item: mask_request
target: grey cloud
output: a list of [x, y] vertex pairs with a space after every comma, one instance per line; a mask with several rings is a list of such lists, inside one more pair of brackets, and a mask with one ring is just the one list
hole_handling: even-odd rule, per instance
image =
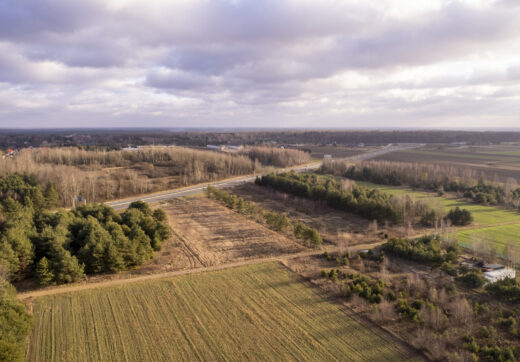
[[32, 40], [34, 36], [38, 38], [43, 34], [56, 32], [60, 33], [73, 31], [94, 21], [102, 14], [101, 10], [95, 2], [76, 0], [3, 0], [0, 3], [0, 38], [7, 39]]
[[[212, 0], [135, 2], [119, 7], [100, 0], [5, 0], [0, 2], [0, 84], [7, 89], [26, 87], [28, 95], [44, 97], [50, 90], [63, 93], [62, 98], [48, 100], [52, 104], [69, 104], [70, 108], [50, 107], [41, 109], [59, 118], [81, 119], [81, 114], [120, 121], [123, 113], [136, 121], [172, 110], [186, 118], [192, 117], [223, 119], [228, 114], [261, 116], [263, 112], [291, 120], [299, 114], [336, 117], [327, 113], [329, 109], [354, 117], [362, 115], [356, 111], [363, 108], [377, 120], [381, 113], [429, 115], [437, 106], [442, 117], [453, 111], [452, 104], [437, 93], [440, 88], [457, 89], [455, 98], [470, 101], [474, 96], [466, 91], [473, 85], [491, 84], [502, 89], [485, 101], [490, 102], [510, 93], [510, 86], [520, 78], [520, 71], [504, 42], [518, 45], [520, 8], [513, 0], [500, 0], [483, 8], [456, 1], [443, 2], [439, 11], [429, 11], [420, 17], [396, 17], [388, 14], [380, 1], [354, 1]], [[455, 61], [471, 63], [471, 58], [479, 59], [490, 52], [512, 65], [469, 75], [431, 76], [409, 81], [390, 81], [391, 75], [404, 69]], [[345, 85], [335, 83], [334, 78], [344, 72], [353, 72], [373, 80], [367, 85]], [[395, 89], [428, 94], [427, 99], [411, 101], [387, 94]], [[21, 117], [29, 117], [30, 112], [23, 113], [23, 102], [18, 102], [19, 106], [7, 108]], [[101, 94], [97, 103], [88, 103], [90, 93]], [[320, 104], [320, 98], [330, 98], [330, 104]], [[4, 109], [0, 123], [10, 112]]]
[[189, 90], [205, 88], [215, 84], [210, 78], [177, 70], [163, 69], [154, 69], [148, 73], [145, 84], [151, 87], [166, 89]]

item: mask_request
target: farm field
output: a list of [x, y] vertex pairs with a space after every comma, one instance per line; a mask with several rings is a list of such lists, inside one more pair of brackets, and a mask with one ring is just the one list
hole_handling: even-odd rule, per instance
[[498, 253], [501, 253], [508, 242], [513, 241], [519, 242], [520, 230], [520, 224], [514, 224], [510, 225], [507, 225], [475, 229], [463, 230], [457, 232], [457, 240], [463, 244], [470, 245], [479, 240], [488, 241], [486, 240], [491, 240], [496, 246]]
[[383, 155], [376, 158], [376, 160], [383, 160], [401, 162], [421, 162], [443, 164], [448, 164], [452, 166], [459, 166], [474, 169], [479, 174], [483, 174], [489, 179], [504, 182], [509, 178], [520, 179], [520, 146], [516, 145], [497, 145], [493, 146], [465, 146], [459, 147], [437, 146], [428, 146], [422, 149], [400, 151]]
[[432, 193], [413, 191], [406, 188], [396, 187], [381, 185], [365, 182], [357, 182], [358, 184], [376, 188], [386, 192], [398, 195], [402, 195], [406, 194], [418, 198], [429, 199], [432, 203], [440, 205], [447, 211], [457, 206], [470, 210], [474, 218], [474, 223], [472, 226], [456, 231], [457, 241], [466, 247], [470, 247], [477, 240], [482, 240], [490, 243], [497, 251], [500, 255], [508, 241], [515, 241], [520, 245], [520, 213], [514, 211], [510, 211], [490, 206], [480, 205], [457, 200], [450, 199], [438, 196]]
[[431, 203], [441, 205], [445, 211], [447, 211], [458, 206], [459, 207], [467, 209], [473, 214], [475, 225], [486, 225], [502, 223], [520, 223], [520, 213], [514, 211], [510, 211], [490, 206], [481, 205], [439, 196], [433, 193], [414, 191], [408, 188], [402, 187], [397, 187], [375, 184], [367, 182], [356, 181], [357, 184], [366, 186], [371, 188], [375, 188], [388, 193], [396, 195], [406, 195], [420, 199], [426, 199], [431, 201]]
[[303, 251], [307, 249], [282, 235], [271, 230], [234, 212], [214, 201], [202, 196], [197, 196], [186, 198], [174, 199], [161, 206], [168, 216], [168, 220], [179, 248], [182, 252], [183, 263], [177, 254], [173, 255], [171, 261], [172, 265], [182, 263], [183, 267], [192, 268], [196, 267], [218, 265], [230, 262], [278, 255]]
[[293, 218], [302, 221], [308, 225], [318, 229], [325, 241], [336, 243], [341, 240], [348, 240], [349, 246], [372, 241], [374, 236], [367, 231], [370, 222], [362, 218], [333, 209], [323, 204], [317, 205], [314, 201], [302, 198], [295, 197], [268, 188], [262, 187], [252, 184], [244, 184], [231, 189], [232, 193], [245, 199], [256, 203], [268, 210], [284, 213]]
[[387, 333], [358, 319], [347, 309], [320, 296], [315, 289], [289, 270], [277, 263], [266, 263], [214, 272], [188, 275], [142, 283], [133, 283], [120, 286], [35, 298], [33, 308], [35, 323], [27, 351], [27, 359], [33, 361], [73, 361], [96, 360], [131, 361], [184, 360], [270, 360], [310, 360], [391, 361], [420, 359]]

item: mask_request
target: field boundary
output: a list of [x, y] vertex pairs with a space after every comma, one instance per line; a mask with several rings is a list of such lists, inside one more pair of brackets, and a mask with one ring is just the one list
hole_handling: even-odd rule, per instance
[[[339, 248], [325, 248], [295, 253], [284, 254], [270, 257], [252, 259], [205, 267], [199, 267], [191, 269], [177, 270], [175, 271], [137, 276], [131, 276], [127, 278], [95, 282], [91, 283], [87, 282], [65, 285], [49, 288], [34, 290], [18, 293], [18, 299], [23, 300], [28, 300], [43, 296], [73, 292], [84, 290], [111, 287], [131, 283], [165, 278], [182, 275], [208, 272], [249, 265], [276, 261], [283, 262], [284, 260], [308, 256], [319, 255], [325, 252], [332, 253], [337, 252]], [[377, 242], [357, 245], [350, 248], [352, 250], [359, 250], [377, 246], [384, 242], [379, 241]]]

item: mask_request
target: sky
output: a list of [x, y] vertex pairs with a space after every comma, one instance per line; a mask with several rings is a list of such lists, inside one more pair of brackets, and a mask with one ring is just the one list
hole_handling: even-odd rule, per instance
[[520, 0], [314, 0], [0, 0], [0, 128], [113, 127], [219, 127], [380, 128], [424, 127], [429, 128], [520, 127]]

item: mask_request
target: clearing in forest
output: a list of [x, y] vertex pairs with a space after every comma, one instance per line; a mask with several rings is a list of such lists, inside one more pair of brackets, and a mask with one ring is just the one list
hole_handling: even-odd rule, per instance
[[149, 282], [139, 282], [113, 287], [36, 298], [33, 308], [35, 322], [27, 353], [27, 359], [33, 361], [151, 361], [174, 360], [292, 360], [407, 361], [420, 358], [380, 328], [358, 319], [354, 314], [337, 303], [326, 300], [308, 283], [278, 263], [266, 263], [207, 273], [194, 274]]

